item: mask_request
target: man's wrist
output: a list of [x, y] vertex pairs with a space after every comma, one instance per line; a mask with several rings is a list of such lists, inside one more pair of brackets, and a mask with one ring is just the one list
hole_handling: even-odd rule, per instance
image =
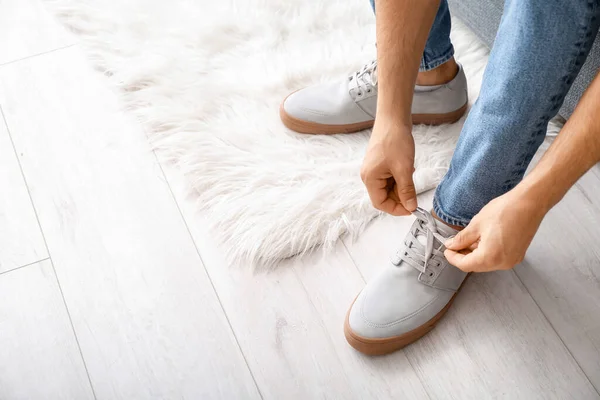
[[526, 178], [512, 190], [516, 196], [516, 201], [524, 203], [531, 206], [540, 212], [543, 217], [551, 208], [559, 202], [563, 195], [558, 192], [547, 183], [543, 180], [533, 179], [528, 179]]
[[412, 126], [409, 121], [408, 123], [402, 119], [381, 117], [378, 113], [371, 136], [371, 141], [386, 140], [391, 140], [394, 138], [398, 138], [410, 136], [412, 140]]
[[407, 107], [402, 107], [380, 106], [381, 102], [378, 102], [375, 124], [395, 128], [410, 132], [412, 131], [412, 117], [410, 111], [407, 112], [402, 109]]

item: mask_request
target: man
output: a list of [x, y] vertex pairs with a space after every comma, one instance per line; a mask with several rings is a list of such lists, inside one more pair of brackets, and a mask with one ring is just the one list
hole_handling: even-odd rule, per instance
[[579, 177], [600, 160], [600, 123], [594, 118], [600, 107], [600, 78], [596, 78], [557, 139], [533, 171], [523, 180], [524, 173], [535, 152], [544, 139], [548, 122], [558, 111], [596, 36], [600, 21], [600, 0], [506, 0], [503, 17], [483, 80], [480, 96], [467, 117], [448, 172], [436, 190], [432, 213], [419, 209], [413, 183], [414, 143], [411, 133], [412, 123], [440, 123], [456, 121], [464, 112], [466, 103], [466, 82], [461, 67], [453, 60], [453, 49], [449, 38], [450, 20], [447, 0], [378, 0], [376, 16], [378, 59], [343, 81], [304, 89], [289, 96], [280, 109], [283, 122], [292, 129], [309, 133], [349, 132], [374, 126], [361, 174], [374, 207], [394, 215], [408, 215], [411, 211], [417, 218], [395, 260], [360, 293], [348, 312], [345, 327], [346, 338], [353, 347], [367, 354], [385, 354], [403, 347], [427, 333], [446, 312], [468, 273], [511, 268], [521, 261], [544, 216], [563, 196]]

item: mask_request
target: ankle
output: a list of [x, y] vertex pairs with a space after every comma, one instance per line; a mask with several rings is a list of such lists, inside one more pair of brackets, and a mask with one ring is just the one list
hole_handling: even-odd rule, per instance
[[457, 64], [454, 58], [451, 58], [450, 60], [431, 70], [427, 71], [419, 72], [417, 78], [416, 84], [423, 86], [431, 86], [443, 84], [447, 83], [454, 79], [458, 73], [459, 69]]
[[465, 228], [464, 227], [450, 224], [441, 219], [435, 212], [432, 208], [431, 213], [431, 215], [438, 221], [442, 222], [443, 224], [448, 226], [458, 231], [459, 231]]

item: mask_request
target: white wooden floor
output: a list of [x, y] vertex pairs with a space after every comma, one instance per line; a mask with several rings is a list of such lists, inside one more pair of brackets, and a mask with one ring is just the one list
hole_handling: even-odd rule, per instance
[[[120, 111], [116, 96], [86, 62], [74, 36], [64, 31], [36, 0], [0, 0], [0, 318], [0, 399], [370, 399], [600, 399], [600, 167], [587, 174], [545, 221], [526, 258], [514, 271], [477, 275], [471, 278], [445, 319], [425, 339], [393, 355], [373, 359], [356, 353], [345, 342], [341, 328], [347, 306], [368, 280], [386, 264], [412, 220], [406, 218], [384, 218], [373, 223], [359, 241], [340, 243], [335, 254], [291, 260], [273, 273], [253, 275], [246, 268], [226, 265], [224, 253], [213, 241], [185, 195], [178, 172], [163, 168], [150, 150], [141, 127]], [[431, 202], [430, 192], [421, 197], [422, 205]]]

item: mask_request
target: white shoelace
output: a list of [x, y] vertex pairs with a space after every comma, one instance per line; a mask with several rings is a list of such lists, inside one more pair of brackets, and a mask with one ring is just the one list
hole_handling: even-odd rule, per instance
[[[444, 237], [438, 230], [433, 216], [425, 210], [419, 207], [412, 213], [417, 219], [406, 238], [404, 250], [398, 252], [393, 262], [395, 265], [399, 265], [403, 262], [407, 263], [421, 273], [425, 273], [429, 262], [433, 256], [443, 257], [444, 242], [453, 236]], [[434, 248], [434, 239], [437, 239], [441, 244], [438, 248]], [[419, 236], [423, 236], [427, 239], [425, 245], [419, 240]]]
[[361, 96], [365, 92], [370, 93], [373, 87], [377, 86], [377, 61], [375, 60], [369, 63], [365, 64], [361, 69], [357, 71], [352, 75], [349, 76], [349, 80], [358, 90], [357, 95]]

